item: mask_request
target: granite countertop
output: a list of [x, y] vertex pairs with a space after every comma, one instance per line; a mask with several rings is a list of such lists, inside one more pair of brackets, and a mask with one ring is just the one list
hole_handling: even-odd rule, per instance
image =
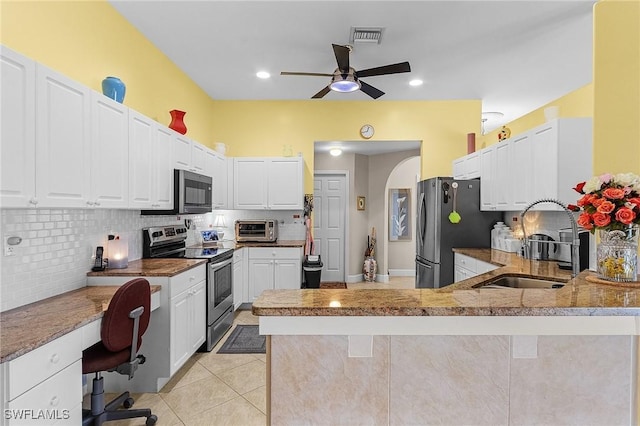
[[[101, 318], [114, 294], [120, 286], [89, 286], [0, 313], [0, 363], [6, 362], [16, 358], [72, 331]], [[151, 293], [161, 291], [161, 286], [151, 285]]]
[[92, 277], [113, 276], [162, 276], [171, 277], [177, 275], [201, 264], [207, 263], [208, 259], [161, 258], [163, 259], [140, 259], [129, 262], [127, 268], [119, 269], [107, 269], [97, 272], [89, 271], [86, 275]]
[[[640, 284], [604, 284], [592, 282], [597, 274], [587, 270], [572, 279], [569, 271], [558, 269], [556, 261], [533, 261], [519, 257], [515, 254], [488, 249], [455, 249], [460, 253], [501, 266], [497, 269], [440, 289], [331, 289], [267, 290], [253, 303], [252, 313], [259, 316], [640, 316]], [[561, 280], [567, 282], [561, 289], [474, 289], [477, 285], [505, 274]]]
[[235, 242], [235, 248], [250, 247], [270, 247], [279, 248], [288, 247], [293, 248], [304, 247], [305, 243], [305, 240], [278, 240], [275, 242]]

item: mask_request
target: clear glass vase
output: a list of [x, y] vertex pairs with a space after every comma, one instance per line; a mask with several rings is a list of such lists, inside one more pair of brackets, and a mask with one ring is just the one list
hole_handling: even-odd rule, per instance
[[624, 282], [637, 281], [637, 261], [638, 239], [640, 228], [637, 224], [621, 230], [598, 230], [600, 238], [600, 242], [597, 248], [597, 270], [599, 278], [611, 281]]

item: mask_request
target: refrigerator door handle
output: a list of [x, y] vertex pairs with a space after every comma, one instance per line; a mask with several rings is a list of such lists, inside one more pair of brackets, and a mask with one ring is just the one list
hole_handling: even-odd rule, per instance
[[[420, 208], [419, 221], [418, 220], [419, 229], [420, 241], [423, 242], [426, 230], [426, 215], [425, 194], [421, 192], [420, 196], [420, 200], [419, 204]], [[422, 247], [422, 242], [421, 245]]]

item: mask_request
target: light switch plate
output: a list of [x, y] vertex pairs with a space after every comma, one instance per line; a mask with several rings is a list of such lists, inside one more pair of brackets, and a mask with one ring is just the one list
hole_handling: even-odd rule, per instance
[[512, 359], [534, 359], [538, 357], [537, 349], [538, 345], [538, 336], [512, 336]]

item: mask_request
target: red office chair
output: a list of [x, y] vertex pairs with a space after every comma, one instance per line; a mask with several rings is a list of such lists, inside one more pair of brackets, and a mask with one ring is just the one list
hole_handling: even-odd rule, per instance
[[[148, 327], [150, 318], [150, 287], [148, 281], [142, 278], [137, 278], [126, 283], [116, 291], [102, 320], [101, 327], [101, 341], [83, 351], [82, 364], [83, 374], [96, 373], [93, 383], [93, 389], [91, 395], [91, 410], [83, 410], [83, 426], [93, 425], [100, 426], [106, 421], [142, 417], [146, 417], [146, 426], [153, 426], [157, 420], [157, 416], [151, 414], [151, 409], [129, 409], [135, 401], [130, 396], [129, 392], [125, 392], [112, 401], [105, 405], [102, 371], [114, 371], [132, 378], [137, 366], [145, 362], [145, 357], [137, 353], [142, 343], [142, 336]], [[126, 410], [117, 409], [122, 405]]]

